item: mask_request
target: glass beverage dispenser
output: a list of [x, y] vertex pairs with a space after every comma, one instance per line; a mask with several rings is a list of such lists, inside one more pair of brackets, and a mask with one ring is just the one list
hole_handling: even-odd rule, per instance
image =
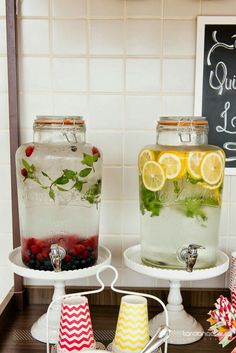
[[34, 142], [22, 145], [17, 151], [16, 156], [17, 179], [19, 207], [22, 254], [22, 258], [25, 265], [33, 269], [42, 270], [73, 270], [88, 267], [95, 264], [98, 256], [99, 214], [100, 203], [102, 172], [102, 163], [101, 150], [85, 141], [85, 124], [81, 117], [76, 116], [66, 117], [49, 117], [39, 116], [34, 123]]
[[139, 175], [140, 197], [141, 227], [141, 254], [142, 260], [145, 264], [162, 268], [185, 269], [190, 272], [195, 268], [207, 268], [215, 265], [218, 245], [218, 233], [222, 192], [224, 175], [225, 154], [220, 148], [208, 145], [208, 123], [203, 117], [162, 117], [157, 125], [157, 144], [144, 147], [139, 154]]

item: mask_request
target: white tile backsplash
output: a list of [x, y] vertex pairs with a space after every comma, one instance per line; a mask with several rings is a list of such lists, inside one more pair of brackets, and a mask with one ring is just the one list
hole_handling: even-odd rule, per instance
[[18, 21], [18, 33], [19, 49], [22, 54], [49, 54], [49, 20], [41, 20], [25, 19]]
[[160, 92], [160, 59], [126, 59], [126, 90], [129, 91], [146, 92], [144, 91], [151, 92]]
[[163, 59], [163, 91], [165, 92], [178, 93], [182, 92], [183, 93], [193, 93], [194, 85], [194, 59]]
[[95, 129], [122, 129], [124, 124], [124, 99], [123, 95], [90, 95], [89, 100], [90, 112], [90, 116], [88, 128]]
[[156, 123], [158, 119], [161, 114], [161, 96], [146, 96], [126, 95], [126, 106], [125, 121], [125, 125], [126, 129], [137, 130], [137, 129], [148, 130], [146, 129], [152, 130], [156, 128]]
[[6, 54], [6, 31], [5, 20], [3, 19], [1, 20], [0, 21], [0, 54]]
[[0, 131], [1, 129], [5, 129], [5, 130], [9, 128], [9, 122], [8, 115], [9, 111], [8, 106], [8, 97], [7, 93], [0, 93], [0, 115], [2, 118], [0, 120]]
[[[140, 275], [126, 268], [122, 258], [123, 251], [129, 246], [139, 243], [139, 217], [137, 155], [144, 145], [155, 143], [156, 137], [156, 123], [161, 115], [193, 115], [196, 20], [198, 14], [209, 15], [236, 15], [236, 0], [72, 0], [20, 0], [19, 27], [20, 127], [21, 142], [32, 142], [32, 124], [36, 115], [50, 114], [67, 115], [83, 115], [87, 123], [87, 141], [102, 148], [104, 159], [103, 184], [101, 216], [100, 243], [112, 250], [113, 264], [119, 268], [120, 277], [119, 286], [168, 286], [167, 282]], [[4, 187], [3, 191], [0, 195], [0, 237], [4, 242], [0, 256], [0, 278], [4, 280], [0, 292], [0, 302], [12, 285], [12, 275], [5, 261], [11, 248], [11, 219], [8, 114], [6, 46], [5, 39], [5, 0], [0, 0], [0, 86], [0, 173]], [[236, 176], [226, 176], [223, 197], [219, 247], [229, 254], [236, 249]], [[228, 276], [222, 276], [209, 281], [184, 283], [188, 287], [222, 287], [228, 283]], [[94, 276], [83, 281], [70, 281], [69, 284], [95, 286], [96, 280]], [[113, 276], [113, 272], [103, 275], [108, 286]], [[25, 283], [36, 285], [43, 282], [28, 280]]]
[[48, 0], [40, 0], [38, 3], [38, 0], [20, 0], [19, 7], [21, 17], [22, 16], [31, 16], [35, 17], [42, 16], [48, 16], [49, 14], [49, 4]]
[[49, 58], [45, 57], [39, 57], [41, 58], [33, 57], [22, 57], [19, 62], [20, 70], [19, 76], [20, 78], [19, 83], [21, 91], [25, 91], [29, 92], [36, 91], [49, 91], [51, 88], [51, 77], [50, 62]]
[[151, 16], [155, 16], [157, 17], [162, 15], [162, 1], [160, 0], [147, 0], [143, 1], [137, 0], [128, 0], [126, 1], [127, 15], [129, 17], [140, 17]]
[[[189, 17], [194, 17], [194, 18], [198, 15], [200, 15], [201, 5], [201, 1], [199, 0], [164, 0], [164, 17], [178, 17], [182, 18]], [[211, 2], [215, 4], [216, 2], [217, 4], [218, 0], [213, 1], [211, 0]]]
[[88, 104], [88, 95], [72, 94], [59, 93], [54, 95], [54, 114], [58, 115], [62, 114], [63, 115], [79, 115], [83, 116], [86, 121], [87, 125], [89, 123]]
[[54, 54], [65, 55], [77, 55], [86, 54], [87, 50], [87, 24], [86, 20], [53, 20], [53, 31], [52, 40], [53, 50]]
[[181, 96], [174, 95], [170, 96], [171, 95], [167, 96], [164, 95], [162, 99], [163, 104], [162, 109], [162, 114], [165, 116], [179, 116], [177, 115], [189, 116], [193, 115], [193, 105], [194, 97], [190, 95], [188, 96], [181, 95]]
[[[165, 20], [163, 28], [163, 54], [167, 56], [174, 55], [195, 55], [195, 49], [196, 27], [196, 20], [187, 20], [183, 21], [179, 20]], [[180, 46], [180, 38], [185, 38], [181, 42]]]
[[52, 77], [53, 89], [56, 91], [87, 91], [87, 63], [86, 59], [66, 58], [55, 58], [52, 62]]
[[123, 74], [124, 67], [122, 59], [102, 59], [90, 59], [90, 87], [91, 91], [112, 92], [122, 92], [124, 83], [123, 77], [124, 73]]
[[0, 16], [5, 16], [5, 0], [0, 0]]
[[0, 57], [0, 78], [1, 76], [0, 83], [0, 92], [6, 92], [8, 90], [7, 73], [7, 61], [6, 57]]
[[101, 17], [105, 18], [110, 17], [122, 17], [124, 14], [124, 1], [118, 0], [89, 0], [89, 14], [92, 18], [95, 17]]
[[38, 93], [31, 94], [33, 93], [24, 93], [20, 94], [20, 114], [21, 118], [20, 121], [20, 125], [21, 129], [32, 129], [33, 122], [37, 115], [44, 115], [53, 114], [53, 103], [52, 96], [49, 94]]
[[234, 0], [215, 1], [209, 0], [202, 0], [202, 15], [221, 15], [219, 16], [226, 15], [235, 15], [236, 11], [236, 4]]
[[123, 54], [124, 50], [124, 22], [121, 20], [90, 20], [90, 54], [113, 55], [119, 55]]
[[160, 20], [137, 20], [131, 19], [133, 20], [127, 20], [126, 25], [126, 50], [127, 54], [134, 55], [160, 55], [161, 51], [161, 33], [162, 29]]
[[82, 18], [87, 16], [87, 2], [84, 0], [52, 0], [52, 13], [54, 17], [75, 17]]

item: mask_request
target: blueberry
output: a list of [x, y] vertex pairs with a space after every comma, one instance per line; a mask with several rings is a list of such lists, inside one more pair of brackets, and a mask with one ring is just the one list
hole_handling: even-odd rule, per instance
[[92, 248], [90, 246], [86, 246], [86, 250], [90, 252], [92, 252]]

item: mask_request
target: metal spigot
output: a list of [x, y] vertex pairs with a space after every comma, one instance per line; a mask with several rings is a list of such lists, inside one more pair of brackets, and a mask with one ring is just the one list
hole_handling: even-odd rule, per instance
[[52, 265], [55, 272], [59, 272], [61, 271], [61, 267], [62, 259], [65, 257], [66, 253], [65, 249], [56, 244], [52, 244], [51, 247], [51, 251], [49, 254]]
[[195, 244], [190, 244], [188, 247], [184, 248], [181, 249], [179, 255], [180, 259], [186, 263], [186, 271], [191, 273], [198, 257], [198, 249], [206, 249], [203, 246]]
[[167, 341], [170, 335], [171, 330], [170, 329], [168, 326], [160, 326], [160, 327], [157, 332], [143, 349], [141, 352], [142, 353], [151, 353], [157, 349], [166, 341]]

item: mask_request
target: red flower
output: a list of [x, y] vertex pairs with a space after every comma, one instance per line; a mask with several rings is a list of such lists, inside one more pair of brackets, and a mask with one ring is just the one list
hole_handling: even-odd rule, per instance
[[100, 153], [97, 147], [93, 146], [92, 149], [92, 153], [94, 156], [96, 153], [98, 157], [100, 157]]
[[34, 146], [27, 146], [25, 150], [25, 153], [27, 157], [30, 157], [34, 150]]
[[28, 173], [26, 169], [27, 168], [23, 168], [22, 170], [21, 168], [21, 175], [26, 178], [28, 177]]

